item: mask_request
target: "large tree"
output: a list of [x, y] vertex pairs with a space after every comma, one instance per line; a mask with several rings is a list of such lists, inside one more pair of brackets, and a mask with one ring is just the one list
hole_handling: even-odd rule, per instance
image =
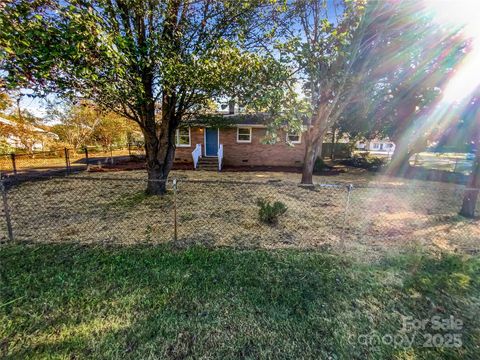
[[235, 0], [210, 1], [206, 0], [42, 0], [33, 1], [13, 0], [1, 5], [0, 24], [0, 66], [3, 83], [11, 87], [17, 86], [34, 87], [37, 94], [53, 92], [66, 96], [86, 98], [138, 123], [145, 138], [146, 160], [149, 181], [147, 191], [152, 194], [164, 194], [166, 187], [165, 182], [172, 166], [175, 150], [175, 130], [184, 117], [199, 111], [206, 102], [213, 98], [228, 95], [259, 81], [269, 88], [268, 72], [271, 67], [276, 67], [276, 62], [247, 51], [263, 40], [268, 22], [263, 9], [272, 5], [270, 0], [254, 0], [240, 3]]
[[479, 112], [480, 104], [480, 96], [478, 95], [480, 91], [478, 91], [472, 98], [464, 112], [464, 120], [467, 132], [470, 136], [467, 137], [471, 145], [476, 151], [476, 156], [473, 162], [472, 171], [466, 188], [460, 213], [460, 215], [471, 218], [474, 218], [480, 191], [480, 110]]
[[60, 141], [73, 147], [74, 151], [87, 145], [91, 142], [94, 133], [102, 120], [101, 113], [92, 103], [86, 102], [76, 103], [62, 102], [61, 106], [57, 106], [49, 108], [48, 118], [54, 121], [54, 125], [52, 125], [51, 130], [59, 136]]
[[[409, 154], [425, 146], [426, 140], [437, 130], [425, 119], [439, 93], [438, 88], [449, 78], [448, 74], [462, 56], [466, 40], [459, 35], [460, 28], [444, 29], [432, 20], [432, 14], [421, 2], [410, 0], [399, 2], [394, 0], [378, 1], [343, 1], [297, 0], [286, 10], [284, 24], [285, 33], [281, 35], [287, 39], [279, 48], [296, 68], [296, 74], [303, 83], [304, 92], [310, 101], [309, 121], [302, 179], [302, 183], [311, 183], [313, 167], [316, 159], [321, 153], [323, 138], [329, 129], [336, 128], [354, 133], [363, 132], [371, 136], [387, 136], [397, 143], [393, 165], [408, 163]], [[391, 170], [396, 172], [396, 166], [391, 166]]]
[[137, 124], [113, 112], [101, 110], [102, 108], [91, 102], [85, 101], [73, 103], [63, 101], [59, 104], [51, 104], [48, 111], [47, 118], [54, 123], [51, 127], [51, 131], [57, 134], [62, 142], [66, 145], [72, 147], [77, 150], [86, 146], [99, 144], [107, 149], [114, 144], [126, 146], [129, 134], [140, 131]]
[[[388, 19], [388, 24], [376, 26], [382, 33], [368, 55], [374, 60], [364, 81], [362, 96], [357, 97], [355, 106], [348, 111], [343, 127], [353, 126], [356, 130], [365, 131], [368, 136], [389, 137], [397, 146], [387, 171], [392, 174], [401, 174], [408, 169], [411, 155], [424, 149], [428, 143], [438, 140], [452, 120], [452, 111], [446, 111], [443, 94], [457, 73], [457, 69], [471, 49], [471, 40], [462, 31], [462, 25], [455, 26], [448, 23], [439, 23], [430, 9], [418, 1], [405, 0], [393, 7], [384, 7], [382, 18]], [[363, 110], [355, 113], [356, 108]], [[357, 123], [353, 124], [356, 116]]]
[[380, 18], [378, 9], [383, 7], [378, 2], [350, 1], [297, 0], [291, 3], [280, 21], [280, 34], [282, 41], [278, 48], [283, 58], [288, 60], [295, 69], [295, 75], [303, 85], [303, 91], [310, 105], [305, 112], [308, 124], [305, 138], [306, 146], [301, 183], [311, 184], [313, 170], [316, 158], [321, 156], [322, 142], [326, 133], [338, 120], [348, 104], [357, 96], [361, 78], [369, 69], [367, 55], [379, 33], [371, 25]]
[[[416, 21], [410, 19], [407, 23], [412, 24], [407, 28], [393, 27], [387, 37], [388, 43], [374, 54], [380, 63], [389, 64], [390, 74], [381, 73], [377, 70], [371, 74], [380, 80], [375, 83], [377, 87], [372, 93], [372, 101], [368, 120], [371, 125], [372, 132], [378, 136], [387, 137], [397, 145], [387, 172], [396, 175], [405, 173], [409, 167], [409, 160], [412, 155], [425, 149], [428, 144], [438, 140], [448, 123], [450, 115], [437, 111], [444, 106], [442, 102], [442, 94], [454, 73], [453, 69], [462, 59], [468, 46], [468, 41], [456, 32], [443, 32], [427, 18], [421, 18]], [[398, 45], [403, 49], [404, 55], [397, 59], [394, 55], [398, 50]], [[407, 17], [404, 11], [396, 14], [394, 18], [398, 19]], [[434, 43], [436, 48], [426, 45]]]

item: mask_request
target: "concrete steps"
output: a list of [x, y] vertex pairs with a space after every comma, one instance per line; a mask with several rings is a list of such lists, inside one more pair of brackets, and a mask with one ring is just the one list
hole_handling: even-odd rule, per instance
[[200, 158], [198, 163], [197, 166], [197, 170], [214, 171], [218, 171], [218, 158], [214, 157], [203, 157], [201, 158]]

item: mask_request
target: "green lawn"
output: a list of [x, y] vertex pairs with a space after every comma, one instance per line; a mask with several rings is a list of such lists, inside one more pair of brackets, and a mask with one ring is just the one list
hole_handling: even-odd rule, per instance
[[[222, 248], [210, 249], [199, 247], [179, 250], [166, 246], [100, 247], [73, 245], [4, 245], [0, 247], [1, 290], [0, 307], [0, 358], [132, 358], [182, 359], [187, 358], [245, 358], [388, 359], [475, 359], [480, 352], [480, 258], [454, 255], [432, 256], [417, 252], [388, 258], [379, 263], [362, 264], [341, 256], [318, 252], [250, 250], [246, 251]], [[359, 343], [359, 334], [399, 335], [402, 325], [402, 315], [421, 320], [437, 315], [443, 319], [452, 315], [464, 323], [462, 329], [453, 331], [461, 336], [462, 347], [422, 347], [427, 333], [446, 335], [443, 331], [428, 329], [418, 332], [412, 347], [396, 347], [389, 345], [363, 345]]]

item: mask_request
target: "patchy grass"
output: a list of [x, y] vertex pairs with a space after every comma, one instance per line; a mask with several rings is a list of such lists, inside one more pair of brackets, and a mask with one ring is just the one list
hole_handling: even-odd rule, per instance
[[106, 205], [107, 208], [115, 207], [124, 208], [132, 210], [135, 206], [139, 205], [144, 201], [148, 199], [149, 197], [145, 191], [144, 190], [140, 190], [130, 194], [121, 194], [124, 195], [120, 197], [114, 201]]
[[[298, 174], [288, 174], [274, 173], [222, 173], [195, 171], [177, 171], [172, 175], [179, 179], [176, 199], [177, 227], [177, 247], [186, 247], [195, 244], [241, 248], [255, 248], [276, 249], [281, 248], [346, 250], [351, 254], [357, 254], [366, 258], [383, 256], [384, 252], [400, 252], [419, 245], [438, 251], [475, 252], [480, 236], [480, 219], [468, 220], [457, 215], [463, 196], [463, 188], [446, 184], [412, 181], [399, 182], [381, 177], [367, 177], [357, 174], [355, 186], [348, 197], [346, 184], [351, 183], [351, 175], [345, 174], [335, 177], [337, 187], [298, 187]], [[16, 240], [30, 242], [72, 242], [104, 244], [168, 243], [174, 241], [174, 196], [169, 184], [169, 191], [162, 197], [145, 195], [145, 172], [133, 171], [119, 175], [103, 174], [53, 179], [44, 181], [24, 183], [9, 190], [8, 196], [14, 233]], [[259, 197], [270, 203], [282, 202], [288, 210], [272, 226], [259, 220], [257, 201]], [[0, 221], [1, 233], [6, 240], [7, 233], [4, 223]], [[315, 179], [321, 183], [325, 178]]]
[[[0, 356], [4, 358], [123, 358], [127, 359], [150, 358], [173, 359], [196, 358], [253, 358], [382, 359], [475, 359], [480, 351], [480, 302], [480, 258], [448, 254], [436, 257], [417, 252], [388, 258], [381, 263], [367, 264], [325, 253], [290, 250], [268, 251], [194, 247], [179, 251], [166, 246], [114, 247], [36, 244], [32, 245], [3, 245], [0, 249], [1, 276], [0, 301]], [[392, 346], [381, 343], [364, 345], [362, 335], [402, 335], [402, 315], [421, 320], [439, 316], [443, 319], [452, 316], [464, 322], [462, 328], [453, 332], [461, 336], [462, 345], [458, 347], [423, 347], [428, 333], [445, 335], [446, 331], [427, 329], [403, 334], [416, 337], [413, 346]]]

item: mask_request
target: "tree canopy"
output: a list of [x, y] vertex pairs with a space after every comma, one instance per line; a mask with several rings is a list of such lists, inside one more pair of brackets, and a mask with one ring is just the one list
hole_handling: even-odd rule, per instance
[[249, 50], [259, 45], [270, 25], [262, 8], [272, 6], [269, 0], [256, 0], [239, 3], [235, 0], [209, 1], [170, 0], [166, 1], [118, 0], [39, 0], [35, 1], [15, 0], [2, 5], [0, 24], [3, 30], [0, 36], [0, 64], [4, 87], [34, 87], [37, 94], [53, 92], [66, 96], [86, 98], [138, 123], [144, 133], [150, 193], [163, 193], [166, 189], [153, 180], [166, 179], [172, 164], [175, 150], [174, 132], [184, 117], [197, 112], [212, 98], [252, 93], [249, 89], [276, 89], [272, 81], [283, 73], [276, 62], [258, 50], [254, 53]]
[[306, 145], [302, 183], [311, 183], [314, 164], [316, 159], [320, 154], [324, 135], [336, 121], [344, 109], [357, 95], [359, 80], [369, 69], [367, 54], [379, 33], [372, 31], [372, 24], [377, 15], [379, 6], [376, 2], [358, 1], [342, 1], [300, 0], [288, 5], [279, 22], [280, 26], [277, 48], [281, 55], [281, 59], [295, 69], [295, 76], [301, 83], [307, 102], [300, 99], [300, 103], [293, 104], [293, 108], [303, 109], [309, 127], [305, 137]]

